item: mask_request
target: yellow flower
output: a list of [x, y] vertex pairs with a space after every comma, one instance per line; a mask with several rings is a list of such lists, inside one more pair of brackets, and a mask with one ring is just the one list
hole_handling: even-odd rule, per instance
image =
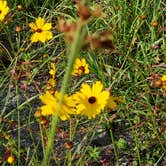
[[49, 74], [53, 77], [51, 78], [55, 78], [56, 68], [54, 63], [51, 63], [50, 66], [51, 70], [50, 68]]
[[13, 163], [15, 159], [13, 158], [15, 157], [11, 155], [11, 157], [10, 155], [7, 159], [7, 163], [12, 164], [13, 164]]
[[52, 78], [49, 78], [48, 82], [47, 83], [47, 88], [48, 90], [55, 87], [56, 83], [56, 80]]
[[[59, 99], [60, 99], [60, 95], [61, 96], [59, 92], [57, 92], [53, 95], [51, 95], [47, 90], [46, 93], [43, 95], [42, 95], [39, 97], [41, 101], [46, 105], [42, 106], [41, 107], [41, 113], [43, 116], [50, 115], [55, 115], [56, 113], [56, 111]], [[72, 98], [66, 95], [64, 95], [63, 101], [59, 114], [59, 116], [61, 120], [66, 120], [70, 118], [70, 114], [75, 114], [74, 101], [73, 103]]]
[[50, 77], [47, 83], [47, 90], [49, 90], [55, 87], [56, 82], [55, 77], [56, 72], [56, 68], [54, 63], [51, 63], [50, 66], [50, 72], [49, 70]]
[[162, 83], [162, 87], [165, 91], [166, 89], [166, 75], [163, 75], [161, 78]]
[[4, 0], [0, 0], [0, 21], [3, 21], [4, 18], [9, 11], [9, 7], [7, 5], [7, 1]]
[[55, 114], [56, 106], [57, 106], [57, 102], [56, 98], [47, 91], [45, 91], [47, 92], [39, 97], [39, 98], [42, 102], [42, 103], [46, 105], [42, 106], [41, 105], [41, 109], [42, 113], [41, 113], [43, 116]]
[[72, 75], [77, 76], [79, 76], [83, 74], [88, 74], [89, 72], [88, 64], [87, 64], [85, 59], [83, 58], [81, 59], [77, 58], [75, 62], [74, 67], [72, 74]]
[[51, 31], [50, 30], [52, 27], [51, 23], [45, 23], [45, 20], [43, 18], [39, 17], [40, 18], [37, 18], [35, 23], [31, 22], [33, 23], [29, 23], [29, 27], [33, 30], [32, 31], [36, 32], [31, 36], [31, 40], [32, 44], [33, 42], [37, 42], [39, 41], [44, 43], [46, 41], [52, 39], [53, 36]]
[[95, 118], [97, 114], [101, 114], [99, 113], [103, 110], [107, 103], [107, 101], [109, 97], [109, 92], [101, 89], [103, 89], [103, 86], [100, 81], [97, 81], [96, 83], [92, 85], [92, 89], [88, 84], [82, 84], [82, 88], [81, 88], [80, 92], [76, 93], [76, 95], [75, 97], [77, 101], [76, 110], [77, 108], [77, 113], [83, 115], [87, 116], [89, 119], [94, 118]]
[[[73, 101], [72, 97], [65, 95], [64, 96], [62, 106], [60, 111], [60, 115], [59, 115], [61, 119], [62, 120], [66, 120], [70, 118], [70, 116], [68, 115], [75, 114], [76, 114], [75, 106], [75, 102]], [[61, 95], [60, 93], [56, 91], [55, 94], [55, 98], [56, 96], [57, 101], [59, 101]]]

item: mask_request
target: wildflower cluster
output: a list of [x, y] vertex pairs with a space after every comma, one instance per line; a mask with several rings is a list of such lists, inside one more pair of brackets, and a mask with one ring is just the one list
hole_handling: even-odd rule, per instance
[[[75, 114], [78, 115], [78, 114], [87, 116], [89, 119], [97, 117], [95, 116], [99, 114], [100, 114], [103, 109], [104, 111], [104, 109], [107, 104], [109, 97], [109, 92], [105, 90], [103, 90], [103, 86], [101, 82], [99, 81], [98, 81], [91, 86], [93, 87], [91, 87], [87, 84], [83, 83], [79, 92], [77, 92], [70, 96], [65, 95], [63, 101], [62, 107], [60, 111], [59, 116], [61, 119], [62, 120], [67, 120], [70, 116], [71, 115]], [[45, 105], [41, 107], [41, 114], [45, 116], [46, 115], [55, 115], [58, 102], [59, 99], [61, 94], [57, 91], [53, 94], [50, 94], [50, 92], [46, 91], [46, 93], [40, 96], [40, 98], [43, 104], [45, 104]]]
[[[106, 107], [109, 109], [115, 109], [117, 106], [116, 99], [111, 95], [110, 95], [109, 91], [105, 90], [101, 82], [97, 80], [92, 86], [92, 87], [85, 83], [82, 84], [80, 90], [76, 92], [69, 96], [66, 93], [63, 97], [61, 108], [59, 112], [57, 112], [57, 108], [62, 94], [58, 90], [52, 93], [48, 87], [47, 91], [39, 97], [44, 105], [40, 108], [42, 116], [51, 115], [58, 115], [61, 120], [65, 120], [69, 119], [73, 115], [81, 115], [86, 116], [90, 119], [94, 118], [103, 111]], [[58, 17], [57, 28], [61, 33], [63, 33], [67, 43], [71, 44], [74, 40], [75, 34], [79, 27], [83, 27], [86, 23], [87, 24], [91, 17], [95, 17], [99, 16], [101, 11], [99, 12], [86, 6], [82, 1], [75, 1], [77, 6], [78, 14], [78, 19], [75, 21], [71, 20], [67, 20], [63, 17]], [[105, 31], [93, 34], [85, 34], [82, 44], [84, 49], [86, 47], [97, 49], [95, 48], [104, 47], [112, 49], [114, 48], [112, 41], [112, 35], [110, 31], [105, 30]], [[71, 73], [74, 76], [82, 76], [90, 73], [89, 66], [85, 58], [76, 58]], [[36, 20], [36, 27], [34, 24], [30, 24], [30, 27], [35, 30], [37, 36], [41, 35], [41, 30], [44, 30], [43, 26], [48, 27], [48, 22], [45, 26], [43, 21], [41, 21], [41, 17], [39, 20]], [[49, 73], [51, 77], [48, 82], [49, 87], [54, 87], [55, 83], [55, 68], [54, 64], [51, 64], [51, 69]], [[35, 41], [33, 39], [31, 37], [31, 41]]]
[[[57, 90], [54, 94], [50, 94], [50, 92], [46, 91], [47, 92], [39, 97], [40, 99], [45, 105], [41, 107], [41, 113], [43, 116], [50, 115], [56, 115], [56, 110], [59, 100], [61, 96], [61, 95]], [[59, 114], [59, 118], [60, 116], [61, 120], [65, 120], [69, 118], [69, 115], [74, 114], [75, 114], [74, 106], [74, 102], [71, 97], [70, 97], [66, 95], [65, 94], [61, 110]]]
[[[79, 117], [85, 117], [89, 120], [98, 117], [103, 113], [108, 113], [107, 116], [103, 116], [98, 123], [109, 129], [109, 136], [111, 137], [116, 160], [118, 161], [119, 150], [134, 149], [139, 160], [138, 165], [142, 163], [142, 155], [152, 145], [148, 142], [153, 142], [153, 148], [160, 143], [162, 151], [161, 152], [165, 151], [164, 142], [164, 137], [166, 125], [160, 125], [165, 123], [165, 99], [166, 93], [165, 56], [164, 37], [162, 37], [166, 28], [163, 23], [159, 24], [164, 17], [159, 16], [162, 12], [163, 4], [157, 1], [155, 5], [149, 1], [142, 3], [139, 11], [140, 4], [136, 2], [125, 2], [125, 6], [130, 5], [129, 8], [124, 8], [120, 2], [110, 1], [98, 4], [105, 8], [103, 12], [99, 6], [95, 9], [96, 2], [80, 0], [72, 0], [74, 4], [67, 1], [58, 2], [44, 0], [43, 3], [36, 1], [14, 1], [0, 0], [0, 22], [1, 26], [0, 49], [0, 73], [2, 73], [0, 84], [4, 91], [0, 96], [1, 98], [0, 133], [0, 139], [2, 144], [0, 158], [0, 164], [12, 165], [17, 163], [21, 165], [22, 159], [26, 159], [26, 164], [30, 160], [30, 163], [40, 160], [38, 145], [33, 137], [34, 131], [30, 129], [32, 120], [31, 115], [35, 106], [33, 101], [38, 96], [41, 102], [35, 113], [35, 117], [39, 118], [41, 138], [43, 159], [42, 166], [49, 165], [55, 157], [50, 157], [55, 140], [54, 138], [56, 131], [59, 138], [58, 119], [65, 121], [71, 118], [70, 125], [70, 132], [67, 136], [65, 146], [69, 151], [66, 155], [64, 164], [89, 164], [90, 159], [82, 154], [83, 159], [74, 160], [80, 152], [78, 147], [75, 152], [69, 150], [74, 147], [73, 141], [77, 128], [80, 124]], [[134, 143], [131, 144], [125, 143], [125, 139], [119, 138], [118, 142], [112, 126], [118, 126], [121, 122], [125, 122], [123, 128], [128, 127], [127, 132], [129, 131], [132, 136]], [[27, 127], [34, 142], [25, 155], [22, 144], [22, 132]], [[119, 106], [118, 102], [125, 103], [124, 97], [113, 96], [111, 88], [116, 92], [125, 94], [128, 100], [126, 106], [117, 112], [113, 111]], [[96, 160], [100, 154], [98, 151], [92, 148], [83, 148], [83, 154], [87, 155], [87, 149], [91, 158]], [[164, 157], [159, 155], [159, 150], [155, 155], [147, 154], [146, 157], [151, 157], [157, 159], [157, 162]], [[30, 159], [30, 156], [31, 148], [35, 149], [34, 154], [35, 158]], [[22, 118], [24, 111], [29, 110], [28, 117]], [[145, 3], [153, 11], [144, 10]], [[48, 75], [47, 80], [43, 80], [43, 72]], [[134, 146], [141, 145], [142, 141], [145, 142], [145, 147]], [[106, 158], [100, 159], [105, 165]], [[98, 57], [97, 53], [107, 55]], [[138, 138], [146, 133], [142, 140]], [[147, 79], [151, 81], [152, 90]], [[43, 81], [46, 81], [44, 88], [43, 87]], [[89, 133], [85, 139], [90, 138]], [[83, 142], [80, 147], [87, 144]], [[153, 72], [164, 74], [152, 74]], [[17, 137], [14, 136], [15, 132], [17, 132]], [[92, 7], [85, 4], [92, 4]], [[46, 65], [49, 70], [45, 70]], [[149, 79], [149, 74], [153, 75]], [[137, 157], [134, 153], [134, 159]], [[106, 5], [109, 4], [108, 10]], [[68, 15], [72, 12], [72, 16]], [[90, 125], [89, 129], [93, 129]], [[16, 126], [17, 130], [13, 130]], [[117, 165], [121, 164], [117, 161]], [[117, 152], [116, 147], [119, 148]]]

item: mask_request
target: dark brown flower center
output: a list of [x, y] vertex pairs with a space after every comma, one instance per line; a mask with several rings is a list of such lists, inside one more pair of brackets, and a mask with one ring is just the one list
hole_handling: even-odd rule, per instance
[[92, 104], [96, 102], [96, 98], [92, 96], [92, 97], [89, 98], [88, 101], [91, 105]]
[[42, 31], [42, 29], [37, 29], [36, 31], [37, 33], [41, 33]]
[[80, 70], [84, 73], [85, 71], [85, 67], [84, 66], [80, 66], [79, 69]]
[[1, 9], [0, 11], [0, 15], [2, 13]]

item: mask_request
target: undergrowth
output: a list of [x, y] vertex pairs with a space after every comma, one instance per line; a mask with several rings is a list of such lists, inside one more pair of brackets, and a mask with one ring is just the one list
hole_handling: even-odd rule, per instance
[[[165, 33], [166, 29], [165, 19], [166, 3], [161, 0], [141, 0], [129, 1], [125, 0], [81, 1], [62, 0], [56, 1], [45, 0], [41, 1], [23, 0], [12, 0], [8, 1], [0, 0], [0, 7], [0, 105], [0, 165], [65, 165], [69, 166], [98, 165], [166, 165], [166, 104], [165, 100], [166, 92], [166, 37]], [[1, 7], [3, 2], [7, 2], [6, 7]], [[4, 18], [1, 16], [5, 10]]]

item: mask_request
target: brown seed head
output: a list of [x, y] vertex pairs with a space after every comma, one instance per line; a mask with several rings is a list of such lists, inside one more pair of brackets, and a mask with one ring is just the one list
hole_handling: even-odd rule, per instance
[[90, 8], [89, 8], [86, 6], [82, 4], [78, 4], [78, 13], [79, 17], [83, 20], [88, 20], [91, 15], [91, 11]]
[[17, 25], [16, 28], [16, 32], [21, 32], [22, 28], [21, 30], [21, 26]]
[[58, 19], [57, 28], [58, 30], [63, 33], [63, 32], [67, 32], [70, 31], [70, 24], [69, 26], [67, 22], [64, 18], [60, 18]]
[[116, 6], [115, 8], [116, 10], [120, 10], [120, 6]]
[[23, 9], [22, 5], [18, 5], [17, 8], [18, 11], [22, 11]]
[[158, 45], [153, 45], [151, 48], [154, 50], [159, 49], [161, 47]]
[[154, 21], [150, 24], [154, 27], [157, 27], [158, 26], [158, 22], [156, 21]]
[[166, 81], [162, 81], [162, 86], [166, 86]]
[[153, 86], [157, 88], [158, 88], [162, 87], [163, 83], [161, 79], [157, 79], [153, 81]]
[[66, 143], [64, 144], [66, 148], [67, 149], [71, 149], [73, 147], [73, 143], [70, 141], [66, 141], [68, 142], [64, 142]]
[[95, 17], [100, 17], [102, 14], [102, 9], [98, 7], [94, 9], [91, 11], [92, 16]]
[[42, 110], [37, 110], [34, 115], [37, 119], [38, 118], [42, 116], [41, 111]]
[[138, 19], [141, 20], [145, 19], [147, 16], [143, 14], [143, 15], [138, 16]]
[[40, 116], [40, 124], [45, 125], [49, 122], [48, 121], [45, 116]]
[[80, 4], [81, 2], [81, 0], [73, 0], [73, 3], [76, 4]]

